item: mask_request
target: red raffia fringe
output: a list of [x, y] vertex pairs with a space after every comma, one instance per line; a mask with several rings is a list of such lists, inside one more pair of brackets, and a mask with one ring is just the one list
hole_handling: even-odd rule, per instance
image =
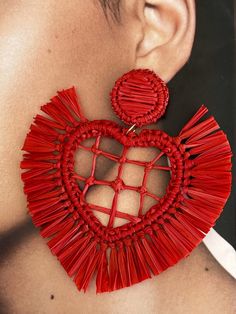
[[[77, 201], [79, 194], [72, 182], [70, 194], [64, 175], [65, 155], [68, 149], [67, 144], [76, 131], [81, 140], [86, 137], [86, 132], [90, 132], [90, 137], [95, 136], [100, 122], [107, 133], [112, 128], [116, 130], [123, 142], [128, 141], [121, 128], [110, 121], [88, 121], [82, 114], [74, 87], [66, 90], [62, 90], [40, 109], [49, 116], [36, 116], [24, 143], [22, 150], [26, 151], [20, 168], [27, 170], [21, 174], [24, 182], [24, 190], [27, 196], [29, 213], [36, 227], [39, 227], [42, 237], [49, 238], [48, 245], [51, 250], [57, 257], [69, 276], [73, 277], [77, 288], [86, 291], [92, 278], [96, 272], [96, 293], [111, 291], [132, 285], [159, 274], [185, 257], [199, 244], [219, 216], [229, 196], [231, 189], [231, 161], [232, 153], [226, 136], [212, 116], [200, 121], [209, 110], [203, 105], [183, 128], [177, 137], [171, 139], [172, 143], [183, 159], [176, 160], [184, 166], [178, 171], [172, 170], [172, 176], [176, 177], [176, 183], [168, 187], [172, 194], [160, 201], [159, 205], [150, 209], [145, 221], [139, 223], [131, 222], [128, 228], [116, 228], [117, 232], [114, 236], [106, 232], [106, 227], [99, 225], [89, 209]], [[158, 131], [143, 130], [142, 135], [146, 141], [168, 137], [164, 132]], [[178, 190], [174, 189], [177, 184]]]

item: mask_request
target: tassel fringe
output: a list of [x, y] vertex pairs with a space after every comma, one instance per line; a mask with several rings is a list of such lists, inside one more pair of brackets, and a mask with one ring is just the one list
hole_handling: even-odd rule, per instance
[[226, 202], [231, 190], [231, 160], [232, 154], [228, 139], [212, 116], [200, 122], [208, 110], [203, 104], [196, 113], [173, 140], [183, 157], [183, 168], [181, 188], [181, 193], [163, 213], [140, 231], [134, 232], [127, 236], [116, 240], [103, 239], [97, 235], [96, 231], [92, 231], [89, 222], [84, 219], [83, 210], [75, 207], [71, 198], [68, 194], [61, 174], [63, 166], [62, 158], [65, 144], [78, 126], [85, 126], [89, 122], [83, 115], [80, 108], [74, 87], [60, 92], [40, 109], [50, 117], [37, 115], [22, 148], [26, 153], [20, 167], [25, 170], [21, 175], [24, 185], [24, 191], [27, 196], [29, 213], [36, 227], [40, 227], [40, 233], [43, 238], [50, 238], [48, 246], [74, 281], [79, 290], [86, 291], [92, 278], [96, 273], [96, 293], [107, 292], [127, 287], [157, 275], [186, 256], [198, 245], [209, 230], [214, 225]]

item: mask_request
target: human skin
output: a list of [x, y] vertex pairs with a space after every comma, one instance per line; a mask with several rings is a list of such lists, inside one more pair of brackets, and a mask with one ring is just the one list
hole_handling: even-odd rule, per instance
[[[233, 280], [216, 262], [202, 244], [196, 248], [189, 257], [157, 276], [133, 286], [111, 293], [95, 295], [93, 284], [86, 294], [79, 291], [46, 246], [46, 240], [41, 238], [34, 227], [29, 227], [28, 235], [14, 240], [14, 230], [27, 227], [30, 220], [27, 214], [26, 201], [20, 176], [19, 164], [22, 157], [21, 147], [33, 118], [40, 110], [40, 106], [49, 100], [57, 91], [74, 85], [78, 93], [84, 115], [89, 119], [108, 119], [121, 123], [110, 107], [109, 93], [116, 79], [124, 73], [134, 68], [143, 67], [152, 68], [167, 82], [177, 73], [188, 59], [191, 51], [195, 26], [193, 1], [159, 0], [149, 2], [156, 7], [151, 8], [142, 0], [129, 0], [123, 1], [121, 14], [122, 24], [115, 23], [112, 19], [107, 20], [97, 1], [72, 0], [68, 1], [0, 1], [0, 92], [1, 106], [0, 121], [2, 142], [0, 146], [0, 171], [1, 175], [0, 188], [0, 230], [5, 246], [1, 261], [0, 278], [0, 291], [4, 292], [3, 305], [6, 313], [121, 313], [233, 313], [233, 294], [235, 287]], [[163, 174], [150, 180], [150, 186], [158, 186], [158, 192], [163, 193], [167, 177]], [[112, 178], [114, 169], [104, 162], [104, 178]], [[152, 156], [154, 150], [140, 150], [135, 153], [141, 158]], [[131, 202], [130, 195], [121, 199], [124, 206]], [[106, 193], [101, 190], [97, 202], [105, 199]], [[114, 152], [119, 152], [119, 145], [113, 145]], [[160, 123], [148, 127], [152, 128], [163, 127]], [[94, 201], [96, 196], [91, 192], [89, 197]], [[135, 170], [130, 169], [130, 176], [134, 177]], [[8, 234], [13, 234], [13, 240], [9, 241]], [[105, 216], [100, 216], [101, 221], [105, 222]]]

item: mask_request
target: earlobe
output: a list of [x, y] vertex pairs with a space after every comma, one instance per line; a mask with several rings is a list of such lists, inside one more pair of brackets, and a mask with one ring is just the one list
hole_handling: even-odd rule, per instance
[[148, 68], [153, 70], [161, 76], [164, 81], [169, 81], [183, 66], [187, 61], [191, 52], [194, 38], [195, 28], [195, 4], [194, 0], [151, 0], [146, 3], [143, 11], [144, 29], [144, 35], [142, 41], [138, 44], [136, 52], [136, 68]]

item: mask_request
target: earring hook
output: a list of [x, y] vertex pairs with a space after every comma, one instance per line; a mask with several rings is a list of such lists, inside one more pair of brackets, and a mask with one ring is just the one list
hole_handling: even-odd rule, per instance
[[137, 133], [135, 131], [136, 127], [135, 129], [136, 124], [134, 124], [127, 130], [126, 134], [127, 134], [131, 131], [133, 130], [133, 132]]

